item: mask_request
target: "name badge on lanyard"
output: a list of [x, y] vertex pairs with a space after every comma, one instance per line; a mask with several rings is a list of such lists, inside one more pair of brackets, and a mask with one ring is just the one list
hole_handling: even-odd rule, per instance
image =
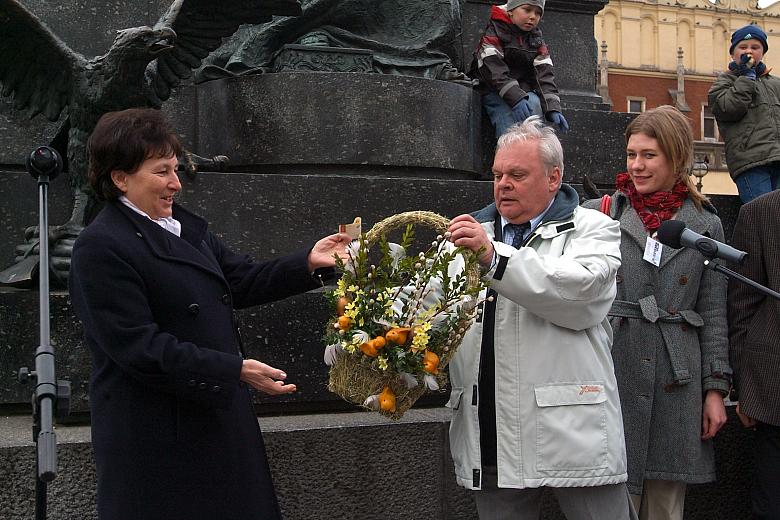
[[656, 266], [660, 266], [662, 253], [662, 244], [656, 240], [648, 236], [647, 239], [643, 259], [652, 264]]

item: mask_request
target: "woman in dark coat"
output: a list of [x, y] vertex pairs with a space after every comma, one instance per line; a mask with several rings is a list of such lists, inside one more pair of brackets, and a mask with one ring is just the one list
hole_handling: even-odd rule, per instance
[[620, 221], [622, 265], [617, 276], [618, 292], [610, 313], [614, 334], [613, 355], [620, 394], [627, 446], [628, 485], [641, 519], [682, 519], [686, 484], [713, 481], [715, 477], [714, 455], [711, 439], [726, 421], [723, 399], [729, 388], [729, 374], [726, 315], [726, 278], [703, 266], [704, 257], [695, 250], [660, 247], [660, 253], [646, 257], [646, 246], [654, 246], [657, 231], [663, 221], [676, 218], [696, 232], [723, 242], [722, 224], [704, 195], [698, 192], [687, 173], [693, 162], [693, 137], [688, 120], [675, 107], [663, 106], [641, 114], [626, 128], [627, 172], [617, 176], [617, 190], [611, 200], [610, 216]]
[[323, 238], [311, 249], [261, 263], [234, 253], [208, 231], [206, 221], [173, 202], [181, 187], [176, 172], [179, 141], [159, 111], [144, 108], [104, 114], [89, 140], [90, 180], [94, 191], [107, 200], [104, 209], [79, 237], [73, 249], [70, 285], [72, 304], [83, 325], [93, 362], [90, 395], [93, 446], [97, 470], [99, 518], [108, 520], [177, 519], [244, 519], [263, 520], [281, 518], [269, 471], [262, 436], [253, 410], [250, 387], [272, 395], [293, 392], [296, 386], [284, 383], [285, 373], [256, 360], [244, 359], [233, 310], [304, 292], [318, 285], [311, 274], [316, 268], [334, 265], [334, 252], [343, 256], [348, 237], [342, 234]]

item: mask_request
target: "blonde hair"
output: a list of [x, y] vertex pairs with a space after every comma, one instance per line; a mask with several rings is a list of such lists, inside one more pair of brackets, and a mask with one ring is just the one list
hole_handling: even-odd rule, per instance
[[697, 208], [701, 211], [703, 202], [709, 201], [707, 197], [699, 192], [690, 176], [691, 170], [694, 162], [693, 151], [693, 136], [689, 120], [676, 108], [668, 105], [664, 105], [639, 114], [627, 127], [625, 133], [626, 145], [632, 135], [640, 133], [657, 140], [660, 149], [669, 162], [678, 179], [686, 185], [689, 191], [689, 196]]

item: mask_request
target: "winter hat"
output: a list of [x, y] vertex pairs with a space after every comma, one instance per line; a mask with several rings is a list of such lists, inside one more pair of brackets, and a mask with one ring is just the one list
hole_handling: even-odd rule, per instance
[[542, 15], [544, 12], [545, 0], [508, 0], [506, 4], [506, 10], [510, 11], [522, 5], [530, 5], [539, 7], [542, 11]]
[[737, 30], [732, 34], [731, 41], [731, 45], [729, 50], [729, 54], [733, 54], [734, 49], [739, 42], [745, 40], [756, 39], [761, 42], [765, 53], [768, 51], [767, 35], [759, 26], [750, 24]]

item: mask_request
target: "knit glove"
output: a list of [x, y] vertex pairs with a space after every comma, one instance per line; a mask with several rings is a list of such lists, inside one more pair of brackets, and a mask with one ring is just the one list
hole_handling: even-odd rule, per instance
[[729, 65], [729, 70], [738, 76], [743, 76], [751, 80], [755, 80], [757, 75], [756, 73], [755, 62], [750, 55], [744, 54], [739, 58], [739, 63], [732, 61]]
[[526, 96], [518, 102], [512, 107], [512, 111], [515, 118], [518, 122], [522, 123], [532, 115], [532, 109], [528, 100], [528, 97]]
[[546, 119], [552, 123], [557, 129], [560, 133], [564, 134], [568, 132], [569, 126], [567, 121], [561, 112], [557, 111], [551, 111], [546, 113]]

